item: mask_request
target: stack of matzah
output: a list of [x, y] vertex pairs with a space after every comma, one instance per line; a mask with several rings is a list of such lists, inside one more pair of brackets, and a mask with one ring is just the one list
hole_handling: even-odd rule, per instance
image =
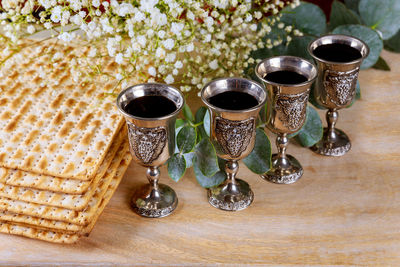
[[[78, 60], [86, 56], [88, 50], [44, 42], [40, 44], [25, 43], [27, 47], [12, 56], [12, 51], [6, 51], [1, 58], [8, 58], [0, 69], [0, 232], [24, 236], [54, 242], [71, 243], [77, 241], [80, 236], [88, 235], [105, 206], [109, 201], [120, 181], [131, 159], [129, 151], [123, 119], [115, 108], [114, 99], [105, 97], [105, 92], [114, 86], [114, 82], [95, 78], [91, 81], [74, 77], [77, 68], [71, 66], [72, 62], [77, 63], [82, 72], [91, 70]], [[100, 63], [106, 68], [102, 71], [104, 76], [115, 76], [115, 64], [108, 64], [103, 58]]]

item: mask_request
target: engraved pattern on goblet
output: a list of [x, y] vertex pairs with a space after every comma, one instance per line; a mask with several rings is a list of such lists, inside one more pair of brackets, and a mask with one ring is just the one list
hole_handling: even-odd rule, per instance
[[359, 71], [359, 68], [355, 68], [355, 69], [347, 72], [330, 70], [329, 69], [324, 72], [323, 84], [326, 89], [327, 94], [329, 97], [330, 101], [337, 105], [344, 105], [352, 100], [355, 92], [354, 88], [355, 89]]
[[232, 157], [236, 158], [240, 156], [246, 149], [250, 142], [253, 132], [255, 125], [255, 121], [253, 117], [249, 119], [240, 121], [234, 121], [226, 119], [220, 117], [216, 117], [216, 126], [215, 131], [217, 140], [224, 152]]
[[292, 131], [299, 129], [302, 125], [305, 119], [306, 111], [306, 105], [308, 100], [309, 94], [309, 89], [304, 93], [293, 95], [280, 95], [276, 102], [276, 108], [279, 112], [278, 113], [279, 118], [282, 122], [285, 127]]
[[138, 127], [131, 123], [127, 122], [128, 127], [129, 139], [131, 143], [132, 150], [133, 150], [137, 158], [142, 161], [143, 164], [150, 164], [159, 157], [165, 146], [166, 142], [166, 131], [165, 127], [146, 128]]
[[214, 189], [212, 189], [208, 191], [208, 193], [209, 203], [213, 206], [219, 209], [231, 211], [237, 211], [242, 210], [246, 208], [253, 202], [254, 198], [254, 193], [250, 190], [247, 195], [245, 195], [243, 199], [242, 199], [237, 202], [227, 202], [224, 200], [222, 201], [214, 196], [218, 194], [215, 194], [212, 190]]

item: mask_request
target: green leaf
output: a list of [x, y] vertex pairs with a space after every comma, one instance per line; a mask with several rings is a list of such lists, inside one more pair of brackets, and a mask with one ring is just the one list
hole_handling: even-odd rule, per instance
[[191, 152], [183, 154], [184, 157], [186, 162], [186, 168], [189, 168], [193, 166], [193, 159], [195, 155], [195, 152]]
[[305, 124], [303, 126], [297, 133], [295, 137], [296, 141], [297, 141], [304, 147], [309, 147], [314, 145], [315, 144], [322, 138], [323, 132], [322, 122], [319, 115], [315, 109], [310, 106], [307, 106], [307, 112]]
[[361, 90], [359, 81], [357, 80], [356, 90], [356, 94], [355, 99], [361, 99]]
[[185, 159], [180, 153], [172, 155], [168, 161], [168, 173], [170, 177], [171, 178], [175, 181], [178, 182], [180, 179], [184, 174], [186, 170], [186, 163]]
[[203, 107], [200, 107], [197, 111], [195, 115], [195, 123], [197, 124], [203, 121], [204, 116], [208, 109], [206, 107], [202, 106]]
[[389, 50], [390, 51], [399, 53], [400, 51], [400, 29], [393, 37], [385, 41], [384, 40], [385, 49]]
[[335, 0], [332, 5], [332, 9], [331, 10], [329, 28], [332, 29], [336, 28], [337, 26], [351, 24], [361, 24], [361, 21], [358, 15], [352, 10], [348, 8], [342, 3], [336, 0]]
[[183, 114], [186, 119], [192, 122], [194, 122], [194, 117], [192, 112], [189, 106], [185, 103], [183, 107]]
[[259, 116], [258, 117], [261, 122], [261, 124], [265, 122], [266, 122], [267, 110], [267, 105], [269, 104], [265, 104], [261, 109], [259, 113]]
[[177, 129], [182, 127], [186, 124], [185, 120], [181, 119], [177, 119], [175, 125], [175, 129]]
[[196, 147], [195, 151], [197, 164], [204, 176], [210, 177], [214, 175], [215, 173], [219, 171], [219, 169], [217, 157], [216, 152], [214, 147], [211, 143], [208, 138], [206, 139], [202, 139], [198, 145]]
[[196, 131], [194, 127], [187, 125], [182, 128], [179, 132], [177, 136], [177, 145], [180, 152], [187, 153], [191, 151], [192, 151], [196, 143]]
[[391, 70], [389, 66], [385, 60], [381, 57], [380, 56], [378, 60], [373, 67], [375, 69], [377, 69], [385, 71], [389, 71]]
[[226, 177], [226, 173], [224, 171], [220, 171], [216, 172], [213, 176], [209, 177], [205, 176], [200, 169], [200, 167], [196, 156], [193, 160], [193, 167], [196, 178], [196, 179], [201, 186], [205, 188], [210, 188], [218, 185], [225, 181]]
[[395, 35], [400, 28], [399, 18], [400, 18], [400, 0], [360, 0], [358, 8], [360, 15], [362, 19], [365, 24], [373, 29], [379, 30], [382, 34], [382, 37], [385, 41]]
[[[208, 111], [206, 107], [202, 106], [197, 111], [195, 115], [195, 123], [198, 124], [202, 122], [207, 111]], [[199, 141], [203, 138], [207, 138], [208, 136], [204, 128], [204, 124], [200, 124], [202, 125], [197, 126], [198, 135], [197, 138], [197, 142], [201, 142]]]
[[289, 44], [287, 50], [287, 54], [289, 55], [301, 57], [312, 61], [312, 57], [311, 56], [308, 52], [307, 48], [310, 42], [311, 42], [316, 39], [315, 38], [311, 36], [304, 36], [300, 37], [294, 37], [290, 43]]
[[366, 69], [372, 67], [376, 63], [383, 48], [383, 43], [377, 32], [365, 26], [361, 25], [343, 25], [334, 29], [333, 34], [343, 34], [353, 36], [362, 40], [369, 46], [370, 52], [368, 57], [364, 59], [360, 69]]
[[356, 13], [358, 13], [358, 10], [359, 0], [346, 0], [344, 1], [346, 6], [350, 9]]
[[270, 169], [271, 165], [271, 145], [270, 141], [262, 128], [256, 128], [256, 136], [255, 145], [253, 150], [247, 157], [243, 159], [244, 164], [253, 172], [257, 174], [262, 174], [266, 172]]
[[282, 22], [286, 25], [292, 25], [304, 33], [315, 36], [320, 36], [326, 32], [326, 18], [324, 12], [316, 5], [309, 3], [301, 2], [301, 4], [294, 9], [289, 6], [285, 7], [281, 12], [282, 16], [280, 20]]
[[208, 136], [210, 136], [211, 129], [211, 125], [210, 116], [209, 110], [207, 110], [204, 116], [203, 124], [205, 131]]

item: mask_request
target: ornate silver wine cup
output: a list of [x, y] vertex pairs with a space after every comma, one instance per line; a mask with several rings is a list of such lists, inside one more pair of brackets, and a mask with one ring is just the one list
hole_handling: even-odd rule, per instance
[[[306, 109], [311, 85], [317, 76], [317, 69], [313, 64], [299, 57], [285, 56], [279, 56], [266, 59], [259, 63], [256, 67], [256, 75], [262, 80], [266, 87], [268, 92], [267, 111], [267, 128], [277, 134], [276, 142], [278, 153], [272, 155], [272, 165], [270, 171], [260, 176], [264, 179], [271, 182], [281, 184], [290, 184], [295, 182], [300, 179], [303, 173], [303, 168], [296, 158], [286, 154], [288, 139], [287, 135], [298, 131], [304, 124], [306, 117]], [[265, 79], [265, 75], [277, 71], [293, 71], [306, 77], [307, 81], [296, 84], [282, 84], [269, 81]]]
[[[210, 82], [201, 90], [201, 98], [208, 108], [211, 116], [211, 141], [215, 147], [217, 155], [221, 158], [227, 160], [225, 167], [227, 175], [227, 180], [219, 186], [209, 189], [208, 194], [209, 203], [213, 206], [221, 210], [234, 211], [245, 209], [253, 202], [254, 195], [248, 183], [236, 177], [239, 167], [238, 160], [246, 157], [253, 150], [255, 139], [256, 120], [260, 110], [265, 103], [267, 94], [261, 85], [255, 82], [242, 78], [222, 78]], [[257, 100], [258, 104], [251, 108], [243, 110], [226, 110], [210, 104], [209, 100], [211, 97], [227, 91], [237, 91], [246, 93], [251, 95]]]
[[[318, 75], [313, 92], [317, 103], [322, 106], [327, 108], [326, 118], [328, 125], [324, 130], [323, 137], [318, 143], [311, 147], [311, 150], [319, 154], [329, 156], [342, 156], [350, 150], [351, 144], [347, 135], [342, 131], [335, 128], [338, 118], [338, 110], [349, 105], [353, 101], [356, 91], [356, 85], [360, 66], [364, 58], [368, 57], [369, 51], [368, 46], [362, 41], [354, 37], [343, 35], [328, 35], [317, 39], [308, 45], [308, 50], [316, 63], [318, 68]], [[320, 46], [328, 44], [344, 44], [352, 47], [358, 50], [361, 54], [361, 58], [348, 62], [331, 62], [318, 57], [314, 53], [315, 49]]]
[[[117, 99], [117, 105], [119, 110], [125, 118], [128, 129], [128, 135], [130, 146], [130, 151], [135, 162], [147, 168], [147, 176], [149, 183], [136, 190], [133, 195], [131, 201], [131, 206], [136, 213], [142, 216], [152, 218], [163, 217], [172, 213], [177, 206], [178, 200], [176, 193], [172, 188], [164, 184], [158, 183], [160, 173], [159, 166], [165, 163], [173, 153], [175, 145], [175, 122], [177, 116], [184, 104], [184, 99], [180, 91], [170, 86], [164, 84], [150, 83], [131, 86], [120, 93]], [[147, 118], [137, 117], [127, 113], [125, 109], [128, 103], [134, 99], [148, 95], [156, 95], [163, 96], [175, 103], [176, 109], [174, 112], [162, 117], [154, 118]]]

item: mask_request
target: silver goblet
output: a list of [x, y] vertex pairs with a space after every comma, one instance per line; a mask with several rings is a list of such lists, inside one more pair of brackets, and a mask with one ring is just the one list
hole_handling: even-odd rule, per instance
[[[364, 42], [354, 37], [343, 35], [328, 35], [317, 39], [309, 44], [308, 50], [318, 67], [318, 77], [316, 81], [313, 93], [318, 104], [328, 109], [326, 116], [328, 127], [324, 129], [323, 137], [318, 143], [311, 147], [311, 150], [319, 154], [329, 156], [342, 156], [350, 150], [351, 144], [347, 135], [342, 131], [335, 128], [338, 118], [338, 110], [349, 105], [352, 101], [355, 95], [355, 91], [360, 66], [363, 60], [369, 54], [369, 48]], [[329, 56], [316, 54], [316, 49], [328, 45], [335, 45], [337, 44], [346, 47], [352, 48], [359, 52], [359, 58], [351, 58], [347, 61], [343, 58], [335, 60], [335, 56], [345, 57], [343, 51], [338, 51], [337, 56], [334, 52], [327, 55]]]
[[[219, 186], [209, 189], [208, 192], [209, 203], [213, 206], [221, 210], [234, 211], [245, 209], [253, 202], [254, 195], [248, 183], [236, 177], [239, 167], [238, 160], [246, 157], [253, 150], [255, 139], [256, 119], [260, 110], [265, 103], [267, 94], [261, 85], [255, 82], [242, 78], [222, 78], [210, 82], [201, 90], [201, 97], [203, 101], [208, 107], [211, 118], [211, 141], [215, 147], [217, 155], [221, 158], [227, 160], [225, 167], [227, 175], [227, 180]], [[244, 109], [225, 109], [210, 103], [210, 98], [219, 94], [231, 91], [245, 93], [253, 97], [255, 102], [254, 106]]]
[[[184, 104], [184, 98], [180, 91], [171, 86], [163, 84], [150, 83], [131, 86], [120, 93], [117, 99], [117, 105], [119, 110], [125, 118], [128, 129], [128, 136], [130, 144], [130, 151], [135, 162], [147, 168], [147, 176], [149, 183], [143, 186], [135, 191], [131, 200], [131, 206], [136, 213], [142, 216], [154, 218], [168, 216], [177, 207], [178, 201], [177, 195], [173, 189], [167, 185], [158, 183], [160, 173], [159, 166], [165, 163], [173, 152], [175, 145], [175, 122], [177, 116]], [[161, 96], [166, 98], [173, 102], [176, 108], [173, 112], [159, 117], [139, 117], [129, 113], [127, 106], [131, 101], [146, 96]], [[150, 109], [156, 109], [161, 107], [153, 106]]]
[[[279, 56], [266, 59], [259, 63], [256, 67], [256, 75], [262, 80], [266, 87], [268, 92], [267, 111], [267, 128], [277, 134], [276, 142], [278, 153], [272, 155], [272, 165], [270, 171], [260, 176], [264, 179], [271, 182], [281, 184], [290, 184], [295, 182], [300, 179], [303, 173], [303, 168], [296, 158], [286, 154], [286, 150], [288, 143], [288, 134], [294, 133], [302, 127], [306, 118], [306, 109], [311, 85], [317, 76], [317, 71], [314, 65], [306, 60], [298, 57], [286, 56]], [[266, 75], [282, 71], [292, 73], [301, 76], [305, 81], [299, 83], [295, 83], [284, 76], [283, 77], [284, 82], [275, 82], [267, 79]]]

